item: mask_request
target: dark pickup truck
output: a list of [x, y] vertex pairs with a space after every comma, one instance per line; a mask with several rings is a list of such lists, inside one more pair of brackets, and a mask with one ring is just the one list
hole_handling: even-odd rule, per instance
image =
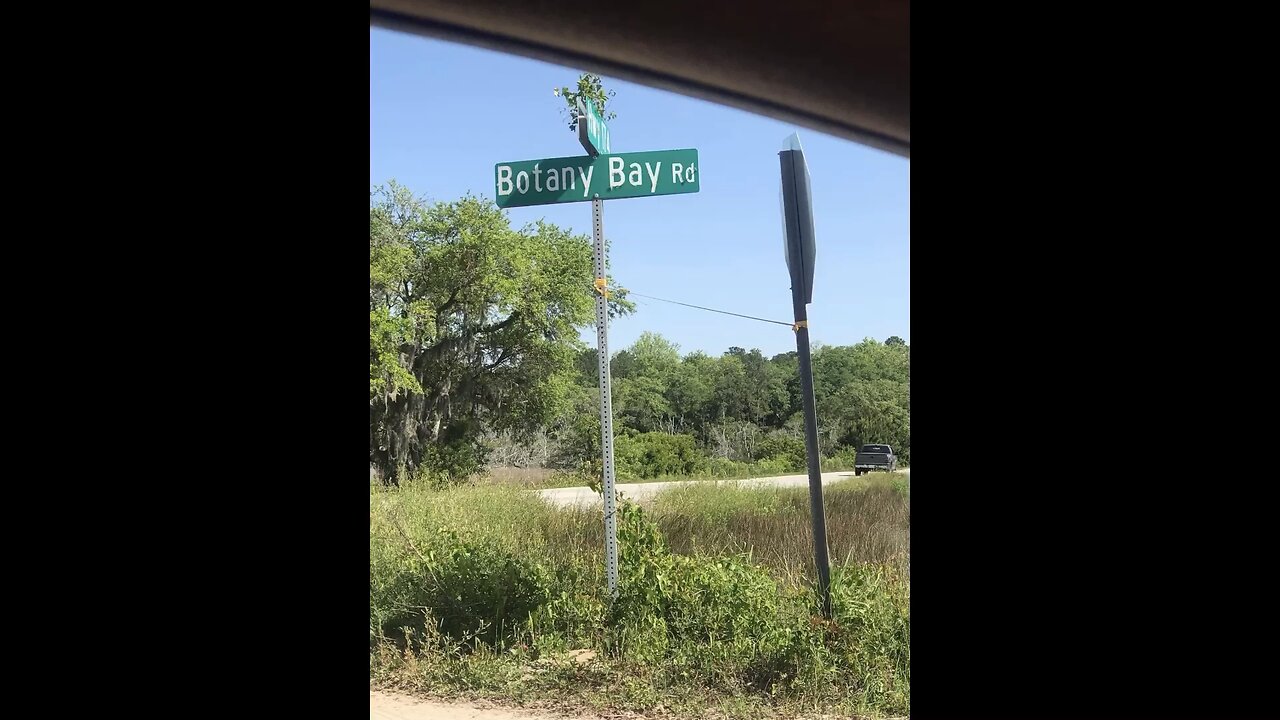
[[855, 456], [855, 476], [859, 476], [866, 472], [874, 470], [881, 470], [889, 472], [896, 472], [896, 458], [890, 446], [881, 444], [868, 444], [862, 446]]

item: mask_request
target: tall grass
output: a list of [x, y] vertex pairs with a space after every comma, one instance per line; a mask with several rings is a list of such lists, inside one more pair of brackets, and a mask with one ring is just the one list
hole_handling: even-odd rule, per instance
[[[803, 490], [748, 489], [718, 485], [686, 487], [661, 495], [649, 512], [627, 503], [620, 508], [621, 594], [616, 603], [608, 601], [602, 564], [602, 524], [598, 509], [552, 509], [530, 489], [498, 485], [435, 491], [415, 486], [370, 492], [370, 605], [371, 675], [378, 681], [518, 699], [557, 697], [596, 705], [644, 710], [660, 702], [680, 714], [697, 714], [710, 705], [752, 717], [781, 704], [893, 715], [909, 711], [909, 500], [888, 481], [829, 486], [826, 494], [828, 528], [832, 553], [834, 618], [829, 623], [816, 616], [807, 492]], [[568, 661], [566, 651], [590, 648], [597, 656], [589, 662]]]
[[[807, 582], [813, 575], [813, 539], [808, 489], [750, 488], [720, 484], [682, 486], [660, 494], [655, 502], [654, 516], [676, 553], [724, 554], [749, 553], [756, 562], [776, 570], [779, 578], [795, 583]], [[860, 481], [852, 479], [824, 488], [825, 514], [829, 554], [835, 564], [888, 564], [905, 569], [909, 551], [909, 501], [887, 479]]]
[[[678, 486], [657, 495], [650, 515], [663, 533], [672, 552], [685, 555], [750, 555], [753, 561], [774, 571], [776, 578], [796, 586], [809, 582], [814, 573], [812, 528], [808, 492], [805, 488], [751, 488], [732, 483], [709, 483]], [[874, 476], [870, 479], [852, 478], [824, 488], [829, 556], [834, 564], [890, 564], [905, 570], [909, 559], [909, 501], [887, 476]], [[583, 552], [599, 554], [604, 542], [599, 508], [577, 506], [556, 511], [544, 519], [546, 532], [557, 539], [551, 552], [560, 559], [581, 557]]]

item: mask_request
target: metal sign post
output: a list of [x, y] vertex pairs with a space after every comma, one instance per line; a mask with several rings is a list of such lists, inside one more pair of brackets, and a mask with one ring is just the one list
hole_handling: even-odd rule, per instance
[[612, 598], [616, 599], [618, 592], [618, 558], [614, 458], [611, 397], [611, 377], [607, 337], [608, 321], [608, 291], [606, 285], [606, 253], [602, 228], [602, 213], [603, 201], [597, 196], [592, 202], [596, 304], [596, 323], [597, 327], [601, 430], [603, 461], [603, 490], [606, 555], [606, 570], [609, 590]]
[[600, 396], [606, 564], [608, 585], [611, 596], [616, 600], [618, 593], [618, 556], [615, 477], [609, 352], [607, 339], [608, 313], [607, 262], [602, 225], [603, 200], [695, 193], [700, 191], [700, 172], [697, 149], [687, 149], [611, 154], [609, 131], [600, 110], [589, 100], [581, 100], [578, 119], [579, 139], [588, 155], [495, 164], [495, 201], [500, 209], [585, 201], [592, 201], [594, 260]]
[[809, 171], [797, 133], [787, 139], [786, 147], [780, 154], [783, 215], [787, 263], [791, 279], [799, 373], [801, 385], [815, 561], [823, 613], [826, 618], [831, 618], [829, 551], [826, 531], [810, 345], [807, 317], [807, 304], [811, 303], [816, 249]]
[[[606, 575], [610, 596], [615, 601], [618, 596], [618, 558], [614, 459], [612, 417], [610, 354], [608, 348], [608, 314], [607, 261], [602, 225], [603, 201], [598, 192], [592, 195], [593, 256], [595, 269], [597, 348], [599, 375], [602, 452], [602, 489], [604, 509], [606, 566]], [[578, 120], [581, 143], [593, 161], [598, 160], [601, 152], [609, 153], [607, 126], [589, 99], [584, 107], [581, 98], [578, 105], [583, 111]], [[590, 186], [584, 183], [584, 195]]]

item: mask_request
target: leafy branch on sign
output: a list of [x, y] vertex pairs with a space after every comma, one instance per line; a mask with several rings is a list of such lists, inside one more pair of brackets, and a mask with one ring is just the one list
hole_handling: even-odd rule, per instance
[[567, 113], [569, 119], [568, 124], [569, 130], [576, 133], [578, 120], [577, 105], [579, 99], [591, 99], [605, 121], [610, 121], [616, 118], [616, 113], [607, 111], [607, 104], [616, 95], [615, 91], [603, 89], [600, 77], [594, 74], [584, 73], [578, 79], [576, 89], [565, 86], [553, 89], [553, 94], [565, 100], [565, 107], [560, 110]]

